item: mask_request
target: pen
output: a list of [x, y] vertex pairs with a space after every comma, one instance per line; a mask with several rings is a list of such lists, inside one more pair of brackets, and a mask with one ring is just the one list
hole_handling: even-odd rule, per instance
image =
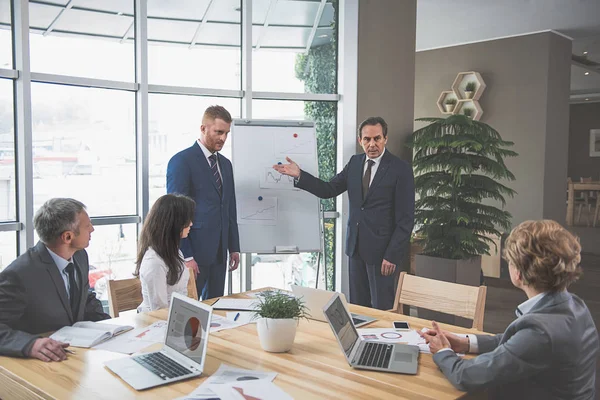
[[63, 350], [67, 353], [72, 354], [76, 354], [75, 351], [65, 348]]
[[239, 311], [234, 318], [234, 322], [235, 320], [236, 322], [239, 317], [240, 315]]

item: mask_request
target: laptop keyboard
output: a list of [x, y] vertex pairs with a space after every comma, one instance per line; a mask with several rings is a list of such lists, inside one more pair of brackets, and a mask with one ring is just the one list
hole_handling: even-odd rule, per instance
[[159, 377], [164, 380], [191, 374], [192, 372], [185, 368], [184, 368], [178, 363], [161, 353], [150, 353], [131, 358], [135, 361]]
[[394, 345], [381, 343], [366, 342], [358, 363], [358, 365], [362, 366], [382, 368], [388, 368], [390, 360]]

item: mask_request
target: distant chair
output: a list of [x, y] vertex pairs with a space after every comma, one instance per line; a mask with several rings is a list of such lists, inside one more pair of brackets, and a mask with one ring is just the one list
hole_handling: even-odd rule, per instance
[[[592, 207], [595, 207], [598, 201], [598, 197], [596, 191], [585, 191], [581, 193], [581, 199], [584, 201], [579, 204], [578, 218], [576, 222], [579, 222], [581, 216], [581, 212], [584, 205], [587, 209], [586, 220], [587, 226], [590, 226], [590, 217], [592, 213]], [[589, 183], [593, 182], [592, 177], [581, 177], [580, 180], [581, 183]], [[595, 218], [593, 222], [595, 223]]]
[[389, 310], [403, 315], [403, 305], [410, 305], [466, 318], [473, 320], [472, 328], [483, 331], [483, 325], [487, 288], [483, 286], [476, 287], [420, 277], [401, 272], [399, 277], [394, 308]]
[[109, 314], [114, 318], [119, 317], [119, 312], [135, 309], [141, 304], [143, 299], [142, 296], [141, 283], [138, 278], [130, 278], [132, 279], [114, 280], [108, 280], [108, 284]]
[[198, 300], [198, 294], [197, 290], [195, 277], [193, 269], [188, 267], [189, 273], [189, 278], [187, 286], [188, 297], [192, 298], [193, 299]]

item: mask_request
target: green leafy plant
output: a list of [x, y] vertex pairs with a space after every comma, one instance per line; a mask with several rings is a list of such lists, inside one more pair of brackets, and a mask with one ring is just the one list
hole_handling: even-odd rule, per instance
[[464, 108], [463, 110], [463, 114], [468, 117], [471, 117], [473, 113], [474, 110], [471, 108]]
[[465, 91], [467, 91], [474, 92], [476, 89], [476, 83], [472, 81], [471, 81], [467, 83], [465, 87]]
[[508, 149], [514, 143], [502, 140], [499, 133], [487, 124], [473, 120], [463, 115], [454, 115], [447, 118], [421, 118], [416, 120], [431, 123], [414, 132], [407, 145], [413, 149], [413, 166], [415, 174], [415, 186], [418, 197], [415, 206], [415, 239], [424, 247], [421, 254], [448, 259], [467, 259], [484, 254], [490, 254], [491, 235], [501, 235], [501, 230], [509, 230], [511, 214], [495, 206], [481, 203], [487, 200], [493, 200], [505, 207], [505, 196], [513, 197], [516, 192], [503, 184], [499, 180], [515, 180], [514, 176], [504, 163], [504, 158], [518, 156], [516, 152]]
[[257, 297], [259, 301], [254, 310], [254, 318], [263, 317], [261, 318], [282, 319], [295, 319], [306, 318], [310, 315], [302, 299], [291, 296], [287, 294], [276, 291], [266, 291]]
[[458, 104], [457, 103], [457, 99], [453, 98], [450, 98], [445, 100], [445, 104], [452, 105]]

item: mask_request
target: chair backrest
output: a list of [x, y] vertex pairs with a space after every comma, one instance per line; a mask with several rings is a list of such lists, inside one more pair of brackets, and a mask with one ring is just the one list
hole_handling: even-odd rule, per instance
[[130, 278], [132, 279], [114, 280], [109, 280], [108, 283], [109, 314], [114, 318], [118, 317], [120, 312], [135, 309], [142, 303], [142, 296], [141, 283], [139, 278]]
[[198, 294], [196, 286], [196, 282], [194, 273], [193, 269], [188, 267], [189, 273], [189, 278], [187, 286], [187, 293], [188, 297], [198, 300]]
[[592, 177], [581, 177], [580, 180], [581, 183], [588, 183], [593, 182]]
[[419, 277], [401, 272], [398, 283], [395, 305], [392, 311], [403, 314], [403, 305], [411, 305], [466, 318], [473, 320], [472, 328], [483, 331], [483, 324], [487, 289], [484, 285], [477, 287]]

